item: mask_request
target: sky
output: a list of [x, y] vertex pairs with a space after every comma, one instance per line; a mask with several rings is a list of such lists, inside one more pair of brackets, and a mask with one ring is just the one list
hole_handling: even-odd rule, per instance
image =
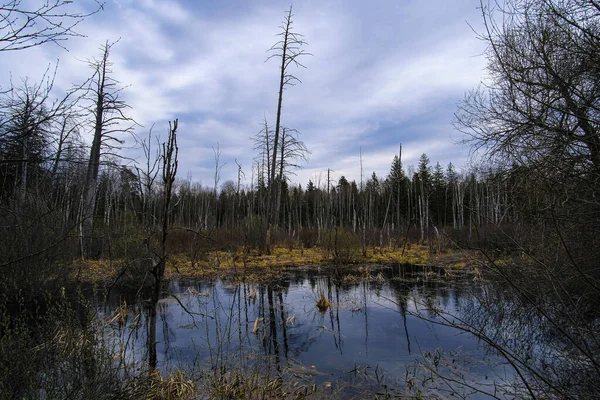
[[[468, 164], [469, 146], [459, 143], [463, 135], [452, 127], [453, 116], [459, 102], [485, 78], [484, 43], [477, 39], [476, 31], [481, 31], [479, 0], [298, 0], [293, 3], [293, 28], [309, 43], [303, 49], [313, 54], [301, 60], [306, 67], [291, 70], [302, 82], [284, 91], [282, 125], [299, 130], [300, 138], [311, 152], [308, 162], [289, 179], [304, 186], [310, 180], [325, 186], [328, 168], [334, 181], [343, 175], [349, 180], [360, 181], [360, 154], [365, 180], [374, 172], [380, 177], [387, 176], [392, 161], [402, 144], [402, 160], [405, 171], [416, 166], [422, 153], [426, 153], [434, 166], [437, 161], [444, 167], [451, 161], [458, 169]], [[67, 50], [52, 44], [21, 51], [0, 53], [0, 86], [6, 88], [10, 79], [39, 80], [46, 68], [59, 64], [54, 87], [66, 89], [87, 79], [92, 72], [84, 61], [101, 55], [99, 48], [103, 43], [119, 40], [112, 48], [113, 76], [125, 87], [121, 96], [131, 107], [129, 114], [141, 125], [135, 131], [143, 137], [154, 124], [153, 133], [167, 134], [168, 121], [178, 118], [179, 178], [189, 178], [211, 188], [214, 184], [215, 162], [214, 149], [220, 148], [221, 184], [228, 180], [237, 180], [237, 160], [245, 174], [244, 184], [251, 184], [253, 158], [257, 155], [252, 139], [261, 129], [264, 118], [274, 128], [278, 97], [279, 65], [275, 59], [267, 61], [268, 50], [278, 39], [281, 23], [291, 3], [275, 0], [106, 0], [103, 10], [80, 23], [76, 31], [86, 36], [72, 38], [62, 43]], [[77, 0], [70, 7], [89, 11], [96, 3], [91, 0]], [[124, 153], [140, 160], [140, 152], [128, 148]], [[92, 135], [88, 132], [83, 134], [89, 143]]]

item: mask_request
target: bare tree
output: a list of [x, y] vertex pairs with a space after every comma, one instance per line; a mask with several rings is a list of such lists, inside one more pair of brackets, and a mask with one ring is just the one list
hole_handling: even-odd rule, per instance
[[[299, 58], [311, 54], [301, 49], [307, 44], [302, 35], [293, 31], [292, 10], [292, 5], [289, 9], [280, 27], [282, 31], [277, 35], [281, 39], [271, 47], [268, 51], [273, 52], [266, 60], [273, 58], [280, 60], [280, 74], [276, 123], [274, 135], [271, 166], [273, 166], [270, 172], [269, 182], [270, 188], [270, 203], [274, 201], [273, 195], [275, 179], [275, 167], [277, 160], [277, 153], [279, 145], [283, 96], [283, 92], [287, 86], [293, 86], [301, 80], [291, 73], [289, 69], [292, 64], [298, 67], [306, 68], [303, 64], [299, 62]], [[273, 214], [277, 207], [270, 206]]]
[[[489, 82], [469, 94], [456, 113], [457, 128], [469, 135], [476, 149], [482, 149], [502, 167], [504, 178], [498, 181], [510, 191], [507, 196], [495, 193], [495, 189], [477, 183], [476, 175], [471, 173], [466, 191], [460, 184], [454, 184], [457, 203], [468, 202], [467, 216], [458, 214], [459, 227], [463, 218], [468, 220], [469, 230], [480, 236], [479, 227], [485, 223], [493, 227], [501, 251], [516, 250], [518, 255], [509, 266], [496, 261], [490, 252], [484, 251], [486, 271], [503, 282], [541, 318], [535, 332], [541, 332], [549, 346], [561, 346], [562, 354], [567, 354], [564, 365], [539, 368], [532, 360], [517, 360], [517, 373], [522, 374], [532, 397], [541, 394], [558, 398], [592, 398], [598, 390], [600, 335], [597, 324], [600, 301], [600, 274], [596, 265], [599, 257], [600, 207], [598, 184], [600, 179], [600, 4], [595, 0], [510, 0], [505, 2], [481, 2], [485, 30], [480, 37], [487, 43]], [[514, 205], [512, 231], [501, 225], [505, 210], [498, 211], [499, 200], [487, 201], [490, 196], [500, 199], [510, 196]], [[512, 344], [494, 340], [493, 344], [509, 362], [514, 361]]]
[[137, 175], [138, 191], [140, 194], [141, 205], [140, 210], [144, 233], [144, 241], [147, 250], [150, 250], [153, 224], [154, 220], [151, 215], [151, 206], [155, 199], [155, 184], [160, 168], [160, 146], [157, 150], [152, 148], [153, 132], [153, 125], [149, 130], [147, 138], [141, 138], [137, 139], [143, 151], [146, 164], [143, 168], [136, 167]]
[[256, 161], [263, 171], [266, 163], [266, 174], [259, 174], [259, 181], [270, 183], [272, 166], [271, 162], [273, 141], [272, 133], [265, 116], [263, 122], [263, 127], [258, 134], [253, 137], [252, 139], [254, 143], [254, 150], [259, 152], [256, 157]]
[[17, 51], [49, 43], [54, 43], [64, 48], [61, 43], [71, 37], [84, 36], [75, 30], [76, 26], [86, 18], [101, 10], [104, 6], [104, 2], [95, 1], [96, 6], [92, 12], [81, 12], [73, 10], [76, 6], [72, 0], [56, 0], [40, 2], [36, 5], [26, 4], [20, 0], [11, 0], [0, 4], [0, 51]]
[[[600, 121], [600, 37], [598, 28], [600, 21], [600, 10], [594, 7], [595, 1], [570, 0], [566, 1], [533, 1], [511, 0], [501, 6], [493, 2], [481, 5], [486, 30], [480, 38], [488, 43], [488, 66], [491, 82], [470, 93], [460, 107], [456, 115], [456, 126], [472, 137], [478, 147], [482, 147], [492, 154], [519, 164], [550, 165], [575, 172], [590, 163], [600, 170], [600, 137], [597, 132]], [[589, 6], [584, 11], [575, 6], [585, 3]]]
[[240, 192], [241, 182], [242, 176], [245, 180], [245, 174], [242, 170], [242, 165], [238, 163], [237, 159], [234, 160], [238, 168], [237, 171], [237, 182], [235, 192], [234, 202], [233, 209], [233, 214], [232, 218], [234, 226], [237, 222], [236, 215], [237, 206], [238, 208], [240, 201]]
[[290, 129], [283, 127], [282, 132], [280, 146], [280, 155], [278, 176], [280, 180], [285, 179], [286, 173], [295, 174], [292, 170], [302, 168], [301, 162], [308, 162], [308, 156], [311, 152], [302, 141], [298, 138], [299, 132], [295, 129]]
[[63, 115], [55, 121], [55, 126], [57, 129], [57, 134], [52, 140], [51, 145], [53, 149], [54, 155], [52, 159], [51, 176], [54, 177], [58, 172], [60, 165], [68, 160], [75, 161], [80, 161], [78, 160], [73, 160], [71, 156], [74, 152], [77, 152], [83, 148], [83, 143], [80, 135], [81, 125], [81, 121], [73, 114], [66, 114], [68, 115]]
[[286, 172], [289, 173], [294, 174], [293, 169], [302, 168], [301, 161], [307, 162], [310, 152], [303, 142], [298, 139], [299, 132], [295, 129], [290, 129], [283, 127], [281, 136], [279, 156], [278, 174], [275, 183], [277, 189], [277, 193], [275, 203], [275, 217], [273, 221], [277, 225], [281, 204], [281, 191], [282, 183], [286, 178]]
[[176, 135], [178, 126], [178, 121], [176, 118], [173, 123], [169, 122], [169, 134], [166, 143], [162, 144], [160, 159], [162, 162], [162, 182], [164, 190], [164, 199], [162, 205], [162, 217], [160, 241], [159, 249], [154, 252], [155, 256], [153, 262], [152, 274], [154, 278], [154, 285], [150, 310], [150, 329], [148, 341], [149, 351], [149, 366], [151, 371], [155, 370], [157, 361], [156, 344], [156, 318], [157, 312], [156, 308], [161, 295], [168, 253], [167, 252], [166, 243], [170, 228], [169, 225], [169, 218], [172, 211], [172, 193], [178, 166], [178, 148]]
[[[83, 204], [82, 237], [91, 238], [93, 230], [93, 218], [95, 210], [96, 196], [96, 189], [102, 152], [111, 152], [124, 141], [116, 136], [132, 132], [136, 122], [125, 115], [125, 111], [130, 108], [124, 100], [119, 97], [123, 89], [119, 86], [119, 82], [112, 77], [112, 64], [109, 60], [110, 51], [115, 43], [106, 42], [100, 49], [103, 53], [101, 58], [87, 61], [94, 72], [87, 97], [92, 103], [88, 110], [92, 117], [92, 125], [94, 134], [90, 154], [85, 182], [85, 190]], [[88, 253], [90, 249], [83, 246], [84, 254]]]
[[212, 148], [214, 154], [215, 164], [214, 183], [213, 192], [216, 197], [217, 193], [217, 188], [218, 188], [221, 177], [221, 170], [227, 163], [222, 164], [221, 162], [220, 164], [220, 157], [222, 153], [220, 149], [219, 143], [217, 141], [217, 146]]

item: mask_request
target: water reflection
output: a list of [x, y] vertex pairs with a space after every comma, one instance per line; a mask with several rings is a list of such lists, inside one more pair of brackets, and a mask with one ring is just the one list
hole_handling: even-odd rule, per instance
[[[178, 368], [194, 371], [201, 370], [220, 375], [234, 368], [259, 368], [265, 374], [275, 376], [291, 373], [298, 378], [308, 377], [319, 383], [348, 381], [364, 375], [374, 376], [379, 384], [383, 375], [398, 380], [407, 376], [407, 368], [428, 354], [439, 354], [440, 348], [452, 353], [456, 359], [467, 360], [460, 370], [474, 380], [484, 380], [496, 370], [494, 354], [478, 340], [451, 327], [437, 324], [417, 316], [421, 313], [434, 320], [442, 313], [460, 316], [467, 310], [472, 310], [475, 295], [486, 289], [468, 282], [468, 291], [461, 282], [444, 283], [439, 271], [431, 270], [431, 280], [425, 275], [413, 280], [405, 269], [385, 268], [364, 278], [347, 277], [308, 271], [300, 272], [289, 278], [265, 284], [244, 282], [176, 280], [169, 283], [167, 295], [160, 299], [157, 308], [157, 367], [165, 372]], [[129, 322], [106, 331], [114, 348], [124, 365], [142, 364], [148, 354], [146, 341], [151, 328], [144, 303], [113, 292], [108, 302], [99, 307], [107, 317], [114, 314], [125, 301], [130, 305]], [[331, 305], [321, 312], [315, 305], [322, 295]]]

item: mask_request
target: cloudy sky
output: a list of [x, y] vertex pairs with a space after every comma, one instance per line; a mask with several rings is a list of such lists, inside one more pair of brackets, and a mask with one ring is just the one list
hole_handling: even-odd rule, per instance
[[[302, 60], [307, 68], [292, 71], [302, 82], [284, 92], [282, 124], [300, 131], [300, 137], [311, 151], [309, 162], [291, 180], [305, 185], [309, 178], [324, 183], [328, 167], [334, 171], [331, 176], [360, 180], [359, 155], [362, 151], [365, 178], [375, 171], [379, 177], [387, 175], [392, 160], [401, 143], [404, 168], [416, 165], [421, 154], [426, 153], [434, 165], [437, 160], [445, 167], [451, 161], [459, 168], [465, 165], [470, 148], [455, 143], [462, 137], [452, 127], [452, 118], [458, 102], [484, 78], [483, 45], [472, 31], [480, 28], [479, 0], [296, 0], [293, 5], [294, 31], [303, 34], [308, 44], [305, 49], [314, 55]], [[236, 176], [235, 158], [241, 165], [250, 184], [252, 160], [255, 154], [251, 137], [259, 133], [264, 116], [274, 127], [277, 102], [279, 67], [276, 60], [265, 61], [290, 3], [276, 0], [106, 0], [104, 10], [81, 23], [77, 29], [86, 38], [73, 38], [64, 43], [68, 51], [52, 45], [22, 51], [0, 53], [0, 84], [5, 88], [10, 76], [38, 79], [49, 64], [59, 63], [56, 86], [64, 89], [87, 78], [91, 71], [82, 60], [100, 56], [99, 45], [121, 38], [111, 54], [115, 79], [128, 86], [122, 95], [132, 107], [130, 115], [144, 127], [137, 130], [144, 135], [153, 123], [155, 132], [166, 132], [169, 120], [179, 118], [180, 178], [189, 177], [208, 186], [213, 186], [214, 164], [213, 148], [221, 147], [221, 183]], [[72, 7], [93, 7], [92, 0], [77, 0]]]

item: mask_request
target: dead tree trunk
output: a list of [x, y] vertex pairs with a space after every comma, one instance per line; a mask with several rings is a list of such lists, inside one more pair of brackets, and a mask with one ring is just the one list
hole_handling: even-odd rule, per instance
[[[288, 11], [281, 26], [281, 32], [277, 35], [282, 38], [268, 50], [276, 52], [266, 59], [276, 58], [280, 59], [280, 70], [278, 100], [275, 131], [274, 136], [271, 168], [269, 180], [268, 217], [268, 230], [270, 225], [274, 221], [275, 213], [278, 208], [275, 203], [277, 199], [276, 193], [275, 174], [281, 124], [282, 103], [283, 99], [283, 92], [286, 86], [292, 86], [301, 81], [288, 71], [290, 64], [294, 64], [298, 67], [306, 67], [297, 60], [301, 56], [310, 54], [300, 49], [306, 43], [301, 34], [292, 31], [292, 27], [293, 23], [292, 18], [292, 5]], [[269, 243], [267, 243], [267, 252], [269, 249]]]
[[148, 340], [149, 360], [149, 368], [151, 372], [156, 368], [157, 364], [156, 341], [156, 327], [157, 305], [160, 298], [162, 285], [164, 277], [167, 258], [166, 242], [169, 231], [169, 217], [171, 213], [171, 203], [172, 191], [176, 175], [178, 164], [178, 149], [176, 137], [176, 133], [178, 125], [178, 121], [176, 118], [173, 123], [169, 123], [169, 134], [167, 142], [163, 143], [160, 157], [163, 163], [162, 168], [162, 180], [164, 188], [164, 196], [162, 214], [162, 225], [159, 249], [155, 253], [157, 257], [153, 262], [152, 274], [154, 279], [154, 284], [150, 309], [150, 323]]
[[[94, 60], [87, 62], [94, 71], [90, 91], [93, 104], [90, 108], [94, 119], [94, 133], [87, 170], [82, 203], [82, 233], [81, 231], [83, 257], [95, 255], [99, 250], [92, 245], [98, 178], [102, 147], [109, 151], [115, 148], [114, 143], [123, 144], [122, 140], [116, 139], [115, 134], [131, 132], [135, 123], [132, 119], [125, 116], [124, 111], [129, 107], [123, 100], [119, 99], [119, 94], [122, 89], [118, 87], [118, 82], [111, 77], [112, 65], [109, 60], [110, 49], [115, 43], [107, 43], [101, 47], [102, 55], [101, 60]], [[122, 126], [123, 122], [128, 126]]]

